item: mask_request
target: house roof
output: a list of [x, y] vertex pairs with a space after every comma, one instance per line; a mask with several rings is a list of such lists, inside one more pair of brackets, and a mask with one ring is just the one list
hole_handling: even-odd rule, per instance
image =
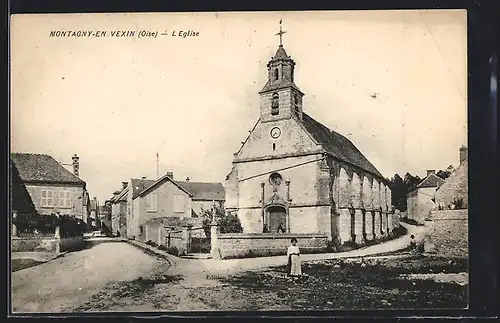
[[20, 153], [12, 153], [11, 158], [19, 172], [21, 179], [25, 182], [56, 183], [73, 184], [85, 186], [86, 182], [81, 179], [68, 170], [52, 157], [48, 155], [44, 154]]
[[[183, 191], [190, 196], [192, 196], [192, 194], [183, 187], [177, 182], [172, 179], [169, 174], [165, 174], [165, 175], [158, 179], [158, 180], [154, 181], [136, 193], [134, 193], [133, 198], [135, 198], [138, 196], [143, 196], [159, 185], [167, 181], [169, 181], [179, 188], [179, 189]], [[136, 186], [134, 186], [135, 190]]]
[[178, 184], [184, 188], [193, 195], [192, 198], [193, 200], [216, 201], [225, 201], [225, 193], [223, 185], [221, 183], [203, 182], [179, 181]]
[[131, 179], [132, 193], [133, 198], [137, 197], [140, 193], [150, 186], [155, 182], [155, 180], [139, 179]]
[[323, 148], [326, 152], [336, 158], [347, 162], [383, 179], [382, 175], [370, 162], [355, 146], [351, 141], [342, 135], [336, 132], [331, 130], [311, 117], [307, 114], [303, 112], [303, 119], [297, 121], [303, 125], [305, 129]]
[[420, 188], [438, 188], [446, 181], [435, 174], [431, 173], [433, 174], [430, 174], [422, 180], [419, 183], [408, 190], [410, 192]]

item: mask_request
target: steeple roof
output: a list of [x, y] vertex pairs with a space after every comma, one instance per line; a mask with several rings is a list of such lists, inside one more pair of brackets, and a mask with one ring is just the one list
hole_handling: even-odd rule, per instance
[[283, 46], [281, 45], [280, 45], [277, 50], [275, 55], [272, 59], [272, 61], [280, 59], [292, 60], [291, 59], [287, 54]]

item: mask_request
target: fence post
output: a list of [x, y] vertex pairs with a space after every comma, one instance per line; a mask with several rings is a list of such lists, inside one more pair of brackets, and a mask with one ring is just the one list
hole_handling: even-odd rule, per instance
[[12, 210], [12, 236], [15, 237], [17, 236], [17, 226], [13, 223], [14, 221], [17, 217], [17, 212], [16, 210]]
[[188, 225], [184, 225], [186, 226], [183, 226], [183, 250], [186, 255], [189, 253], [190, 243], [190, 233], [191, 235], [190, 228], [192, 226]]
[[217, 233], [218, 225], [216, 221], [214, 219], [211, 224], [211, 255], [212, 259], [216, 259], [220, 260], [221, 259], [220, 255], [218, 239]]

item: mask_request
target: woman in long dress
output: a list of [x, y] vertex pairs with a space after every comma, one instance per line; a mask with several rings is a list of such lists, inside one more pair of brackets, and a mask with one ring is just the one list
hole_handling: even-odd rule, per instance
[[301, 267], [300, 252], [299, 247], [296, 246], [297, 242], [297, 238], [292, 238], [291, 240], [291, 244], [288, 248], [287, 254], [288, 260], [288, 275], [292, 277], [298, 277], [302, 275]]

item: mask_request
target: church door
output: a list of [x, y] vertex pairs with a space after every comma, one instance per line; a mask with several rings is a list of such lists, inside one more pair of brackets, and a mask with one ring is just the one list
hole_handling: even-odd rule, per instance
[[286, 209], [282, 206], [270, 206], [267, 210], [268, 228], [270, 233], [277, 233], [278, 229], [281, 226], [286, 232]]

